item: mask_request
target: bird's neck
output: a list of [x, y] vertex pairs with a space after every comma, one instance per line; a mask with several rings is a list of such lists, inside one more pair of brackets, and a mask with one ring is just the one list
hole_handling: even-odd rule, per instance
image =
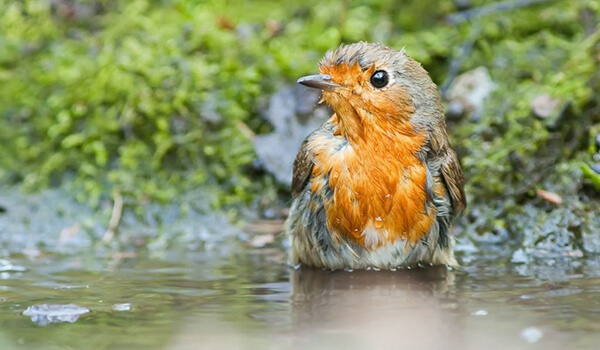
[[370, 115], [360, 116], [355, 110], [350, 111], [341, 111], [342, 113], [337, 112], [333, 119], [338, 128], [338, 134], [348, 140], [351, 145], [357, 149], [369, 150], [387, 148], [382, 146], [388, 145], [405, 148], [410, 145], [404, 143], [412, 143], [414, 139], [419, 139], [419, 143], [422, 142], [422, 132], [417, 131], [407, 118], [394, 118], [378, 117]]

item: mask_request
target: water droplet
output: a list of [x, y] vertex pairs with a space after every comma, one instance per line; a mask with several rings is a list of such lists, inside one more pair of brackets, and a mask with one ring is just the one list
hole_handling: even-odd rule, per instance
[[477, 311], [472, 313], [471, 315], [478, 316], [487, 316], [488, 314], [489, 313], [485, 310], [479, 310]]
[[385, 195], [385, 198], [390, 198], [391, 197], [391, 193], [390, 195], [389, 193]]
[[374, 222], [373, 226], [378, 229], [382, 227], [383, 225], [383, 219], [379, 216], [374, 219]]
[[353, 272], [354, 270], [350, 268], [345, 268], [344, 271], [347, 272]]
[[375, 271], [379, 271], [382, 269], [375, 267], [373, 267], [373, 270]]

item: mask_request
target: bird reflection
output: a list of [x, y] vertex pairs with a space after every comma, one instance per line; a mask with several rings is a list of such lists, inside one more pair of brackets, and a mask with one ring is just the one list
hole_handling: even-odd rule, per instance
[[[458, 305], [449, 295], [454, 285], [455, 272], [447, 270], [444, 266], [409, 270], [389, 271], [327, 271], [304, 268], [294, 271], [292, 275], [292, 288], [293, 320], [295, 332], [300, 332], [300, 336], [295, 337], [302, 347], [330, 342], [338, 346], [345, 341], [350, 348], [371, 348], [377, 345], [384, 346], [395, 345], [399, 348], [412, 347], [427, 348], [432, 347], [459, 348], [459, 323], [455, 322], [453, 310]], [[436, 336], [432, 338], [431, 333], [435, 332]]]

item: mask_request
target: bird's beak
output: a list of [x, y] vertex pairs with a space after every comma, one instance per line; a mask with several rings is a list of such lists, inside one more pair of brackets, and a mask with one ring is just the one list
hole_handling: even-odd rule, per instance
[[297, 83], [304, 85], [308, 87], [315, 88], [322, 90], [331, 91], [337, 89], [342, 86], [332, 81], [331, 76], [323, 74], [319, 74], [317, 75], [311, 75], [302, 77], [297, 80]]

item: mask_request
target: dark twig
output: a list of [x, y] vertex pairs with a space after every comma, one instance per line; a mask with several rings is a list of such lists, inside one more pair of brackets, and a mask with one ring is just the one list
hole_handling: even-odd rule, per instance
[[594, 10], [589, 7], [586, 7], [579, 11], [579, 20], [582, 25], [584, 29], [585, 37], [589, 37], [596, 32], [598, 25], [597, 20], [596, 22]]
[[339, 15], [339, 31], [341, 35], [342, 40], [343, 42], [344, 34], [344, 30], [343, 30], [346, 19], [348, 7], [349, 5], [348, 0], [344, 0], [342, 1], [341, 2], [341, 9]]
[[452, 59], [449, 65], [448, 72], [446, 78], [440, 87], [441, 95], [445, 100], [449, 88], [452, 83], [458, 74], [462, 66], [463, 61], [468, 57], [471, 52], [475, 42], [481, 31], [481, 26], [477, 23], [472, 26], [468, 37], [462, 45], [461, 45], [459, 54]]
[[558, 1], [556, 0], [513, 0], [509, 1], [505, 1], [482, 6], [467, 10], [450, 14], [446, 18], [446, 22], [453, 24], [461, 23], [475, 18], [510, 10], [548, 2]]

